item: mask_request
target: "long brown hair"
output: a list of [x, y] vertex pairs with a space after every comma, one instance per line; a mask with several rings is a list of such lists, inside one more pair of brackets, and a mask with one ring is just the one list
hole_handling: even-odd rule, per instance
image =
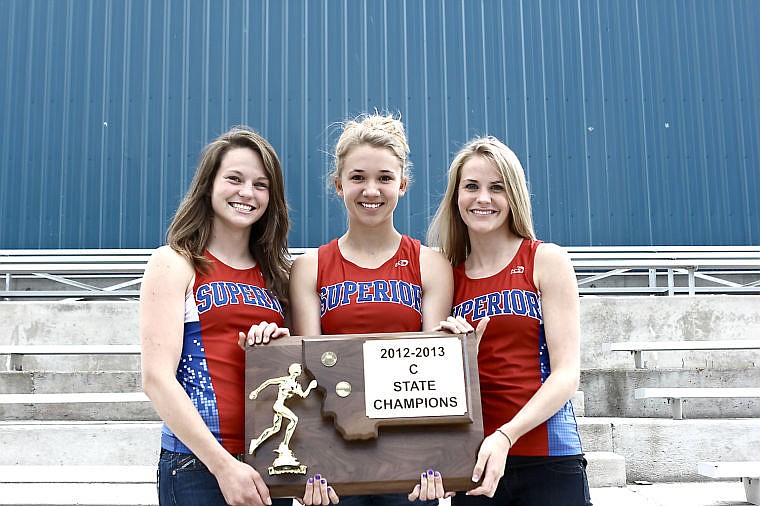
[[248, 127], [240, 126], [225, 132], [205, 147], [192, 182], [167, 231], [167, 242], [170, 247], [187, 258], [198, 272], [208, 272], [209, 262], [204, 255], [211, 234], [213, 214], [211, 195], [213, 183], [223, 158], [228, 151], [234, 148], [249, 148], [260, 155], [269, 181], [269, 203], [265, 212], [252, 226], [249, 244], [250, 253], [260, 266], [268, 286], [277, 296], [283, 305], [287, 305], [288, 281], [290, 266], [287, 238], [290, 224], [285, 196], [282, 170], [280, 161], [272, 145], [259, 134]]
[[505, 187], [510, 209], [508, 224], [510, 229], [516, 236], [536, 240], [533, 224], [530, 197], [523, 167], [514, 152], [495, 137], [487, 136], [473, 139], [460, 149], [452, 161], [448, 173], [448, 184], [443, 198], [429, 228], [427, 237], [429, 246], [438, 246], [446, 258], [455, 266], [465, 261], [471, 250], [470, 242], [467, 228], [460, 214], [458, 206], [458, 192], [462, 168], [469, 159], [479, 156], [491, 161], [502, 177]]

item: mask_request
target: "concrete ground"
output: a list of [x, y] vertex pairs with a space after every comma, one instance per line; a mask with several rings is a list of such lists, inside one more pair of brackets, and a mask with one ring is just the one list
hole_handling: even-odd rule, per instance
[[[590, 492], [593, 506], [744, 506], [752, 504], [747, 502], [743, 486], [739, 481], [733, 482], [668, 483], [659, 483], [648, 485], [629, 484], [625, 487], [592, 488]], [[450, 506], [450, 500], [441, 500], [439, 506]], [[294, 501], [294, 506], [299, 504]]]
[[[594, 506], [747, 506], [743, 485], [739, 481], [731, 482], [715, 482], [685, 483], [658, 483], [650, 485], [630, 484], [624, 487], [591, 488], [591, 498]], [[108, 505], [153, 506], [157, 505], [154, 485], [103, 484], [85, 487], [75, 484], [55, 484], [55, 488], [38, 485], [31, 490], [28, 485], [4, 484], [3, 492], [0, 496], [0, 505], [71, 504], [94, 505], [103, 505], [103, 497], [109, 497]], [[440, 506], [450, 506], [450, 500], [442, 500]], [[295, 500], [293, 506], [300, 506]]]
[[[592, 488], [590, 492], [593, 506], [727, 506], [750, 505], [746, 500], [743, 484], [736, 482], [679, 483], [660, 483], [649, 485], [630, 485], [623, 487]], [[450, 506], [450, 500], [440, 500], [440, 506]], [[299, 506], [296, 501], [293, 506]]]
[[[740, 481], [730, 482], [722, 481], [718, 482], [680, 483], [656, 483], [647, 485], [637, 484], [630, 484], [625, 487], [592, 488], [590, 492], [593, 506], [740, 506], [751, 505], [746, 500], [744, 485]], [[449, 506], [450, 501], [441, 501], [441, 506]]]
[[625, 487], [596, 488], [591, 490], [591, 498], [594, 506], [725, 506], [748, 505], [743, 485], [740, 481], [730, 482], [719, 482], [681, 483], [657, 483], [649, 485], [630, 484]]

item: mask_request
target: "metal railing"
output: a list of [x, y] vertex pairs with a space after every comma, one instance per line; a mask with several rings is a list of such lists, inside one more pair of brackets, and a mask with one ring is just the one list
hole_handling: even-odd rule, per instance
[[[581, 295], [670, 295], [707, 293], [712, 294], [760, 294], [760, 246], [692, 247], [663, 246], [655, 247], [566, 247], [575, 270]], [[139, 288], [146, 265], [153, 249], [70, 249], [66, 250], [0, 250], [0, 300], [135, 299], [139, 297]], [[315, 250], [312, 248], [291, 248], [293, 256]]]

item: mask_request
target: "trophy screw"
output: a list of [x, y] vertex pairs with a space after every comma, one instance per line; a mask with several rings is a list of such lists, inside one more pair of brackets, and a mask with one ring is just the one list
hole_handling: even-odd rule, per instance
[[326, 367], [333, 367], [337, 362], [337, 355], [331, 351], [326, 351], [321, 356], [321, 363]]
[[336, 394], [340, 397], [346, 397], [350, 395], [352, 387], [350, 383], [345, 381], [340, 381], [342, 382], [337, 383], [335, 388]]

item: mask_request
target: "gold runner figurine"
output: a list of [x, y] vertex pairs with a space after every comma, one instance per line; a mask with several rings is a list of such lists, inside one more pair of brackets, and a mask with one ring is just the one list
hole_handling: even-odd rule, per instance
[[317, 380], [312, 380], [304, 392], [297, 379], [302, 373], [302, 366], [298, 363], [292, 363], [288, 369], [289, 375], [266, 380], [248, 395], [251, 400], [255, 400], [260, 392], [268, 386], [273, 385], [279, 385], [278, 395], [273, 405], [274, 416], [273, 425], [262, 432], [257, 439], [251, 441], [249, 454], [254, 454], [255, 450], [268, 438], [280, 431], [284, 417], [288, 420], [284, 439], [275, 451], [278, 455], [269, 469], [269, 475], [289, 473], [298, 474], [306, 474], [306, 466], [302, 465], [288, 446], [298, 423], [298, 417], [285, 405], [285, 401], [297, 395], [305, 399], [317, 385]]

